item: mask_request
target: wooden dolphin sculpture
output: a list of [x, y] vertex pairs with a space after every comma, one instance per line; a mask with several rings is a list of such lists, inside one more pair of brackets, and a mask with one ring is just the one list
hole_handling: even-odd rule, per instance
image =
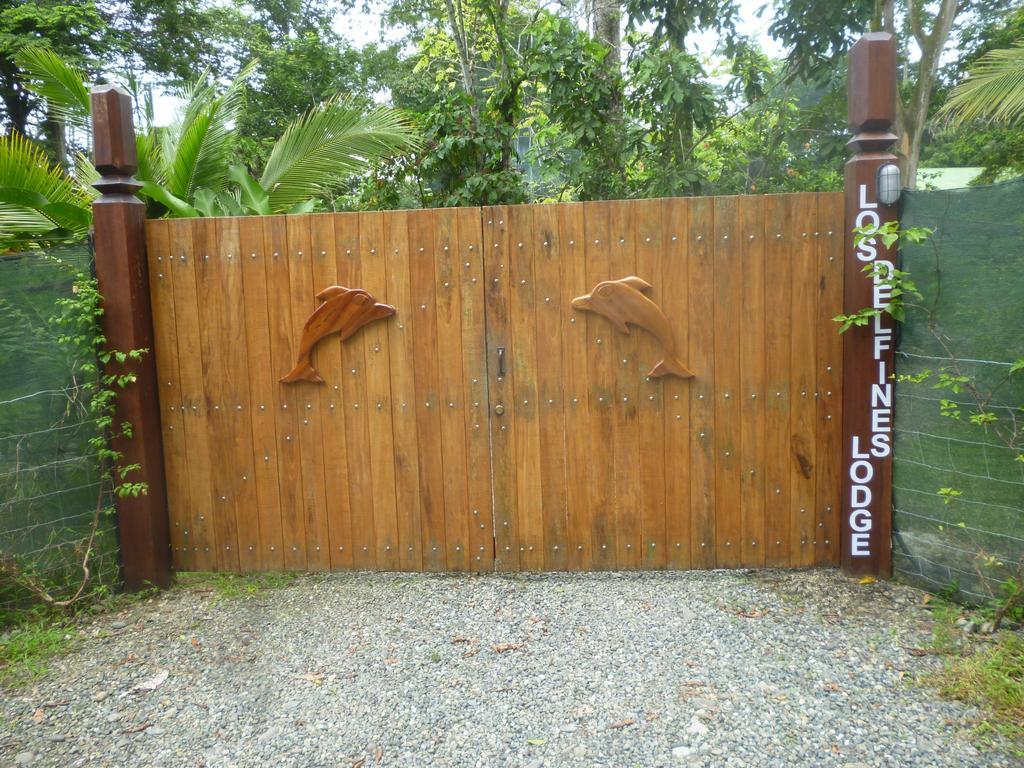
[[598, 284], [591, 293], [574, 299], [571, 304], [576, 309], [592, 311], [610, 320], [620, 332], [629, 333], [628, 323], [648, 330], [657, 338], [663, 347], [663, 359], [653, 367], [648, 376], [655, 377], [673, 375], [683, 378], [690, 378], [694, 375], [677, 357], [676, 344], [669, 322], [660, 308], [643, 293], [653, 287], [635, 275], [618, 280], [605, 281]]
[[376, 320], [395, 315], [395, 307], [377, 302], [372, 295], [361, 289], [352, 289], [340, 286], [331, 286], [318, 293], [315, 297], [322, 302], [306, 321], [301, 338], [298, 360], [292, 371], [279, 380], [283, 383], [290, 383], [302, 380], [317, 383], [324, 383], [311, 361], [312, 350], [320, 341], [330, 335], [338, 333], [342, 342], [349, 338], [360, 328]]

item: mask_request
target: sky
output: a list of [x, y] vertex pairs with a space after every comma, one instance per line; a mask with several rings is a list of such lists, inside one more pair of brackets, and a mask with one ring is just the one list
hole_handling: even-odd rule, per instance
[[[339, 13], [334, 24], [335, 31], [352, 45], [358, 47], [385, 39], [394, 40], [401, 38], [400, 30], [382, 30], [381, 20], [382, 10], [388, 4], [382, 0], [372, 0], [345, 13]], [[766, 33], [770, 22], [770, 7], [761, 18], [757, 12], [766, 5], [766, 0], [739, 0], [740, 18], [738, 29], [741, 33], [757, 42], [765, 53], [774, 58], [781, 57], [784, 50]], [[181, 100], [166, 93], [155, 94], [154, 105], [156, 123], [164, 126], [171, 122]], [[712, 32], [693, 37], [694, 46], [698, 52], [711, 55], [716, 47], [717, 37]]]

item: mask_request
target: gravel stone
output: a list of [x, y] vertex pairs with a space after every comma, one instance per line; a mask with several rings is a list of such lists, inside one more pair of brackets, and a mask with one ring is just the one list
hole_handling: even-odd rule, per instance
[[[861, 585], [831, 570], [761, 571], [507, 575], [341, 574], [304, 576], [288, 587], [237, 600], [180, 588], [136, 604], [122, 614], [133, 631], [111, 634], [103, 616], [82, 625], [75, 649], [30, 686], [0, 693], [0, 766], [28, 764], [69, 768], [103, 766], [310, 768], [362, 765], [402, 768], [648, 767], [997, 768], [1019, 765], [1003, 744], [972, 745], [969, 730], [980, 714], [958, 702], [940, 700], [919, 678], [941, 667], [942, 658], [910, 653], [930, 641], [932, 621], [916, 590], [886, 582]], [[40, 708], [48, 713], [41, 723], [32, 718]], [[50, 740], [58, 726], [66, 742]]]

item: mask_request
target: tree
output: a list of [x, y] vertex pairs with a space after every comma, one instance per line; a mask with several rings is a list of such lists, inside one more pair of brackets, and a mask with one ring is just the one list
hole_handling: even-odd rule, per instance
[[971, 69], [967, 78], [953, 90], [949, 98], [938, 114], [939, 119], [947, 119], [955, 126], [974, 120], [988, 120], [998, 124], [1010, 124], [1024, 119], [1024, 40], [1019, 40], [1013, 48], [992, 50], [984, 54]]
[[[221, 89], [206, 76], [188, 88], [186, 103], [176, 121], [168, 128], [146, 126], [137, 134], [138, 180], [143, 184], [140, 194], [147, 199], [150, 218], [163, 215], [180, 216], [265, 214], [311, 210], [320, 195], [353, 174], [365, 171], [373, 162], [416, 148], [419, 142], [404, 119], [395, 110], [381, 106], [363, 111], [339, 97], [322, 102], [290, 124], [273, 147], [261, 174], [255, 179], [245, 167], [233, 162], [237, 135], [233, 129], [240, 114], [244, 84], [254, 69], [246, 66], [227, 88]], [[24, 60], [29, 69], [25, 77], [37, 94], [46, 94], [48, 102], [79, 121], [86, 120], [90, 109], [86, 84], [80, 80], [75, 87], [67, 87], [83, 74], [51, 54]], [[83, 161], [82, 187], [89, 185], [99, 175]]]

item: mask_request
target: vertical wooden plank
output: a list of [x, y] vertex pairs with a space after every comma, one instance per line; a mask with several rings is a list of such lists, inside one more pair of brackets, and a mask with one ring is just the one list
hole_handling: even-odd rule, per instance
[[272, 360], [270, 344], [266, 275], [267, 250], [264, 246], [262, 221], [255, 217], [247, 217], [239, 221], [239, 249], [242, 266], [244, 313], [244, 334], [248, 359], [247, 370], [249, 379], [252, 444], [259, 530], [259, 561], [261, 570], [283, 570], [283, 549], [281, 511], [278, 483], [277, 441], [274, 397], [277, 369], [267, 363]]
[[563, 385], [566, 377], [566, 363], [563, 358], [562, 329], [563, 314], [561, 306], [562, 279], [561, 250], [557, 205], [539, 205], [534, 207], [534, 224], [532, 236], [534, 271], [533, 311], [536, 318], [536, 359], [537, 401], [544, 538], [544, 569], [550, 571], [566, 570], [569, 560], [567, 525], [566, 456], [566, 422]]
[[715, 273], [713, 264], [715, 227], [714, 201], [710, 198], [694, 198], [690, 204], [689, 240], [690, 244], [689, 295], [689, 364], [695, 378], [690, 382], [690, 455], [691, 560], [693, 568], [712, 568], [716, 566], [715, 547], [716, 541], [715, 524], [716, 508], [715, 487], [716, 472], [715, 441], [716, 437], [714, 400], [716, 389], [714, 358], [715, 344]]
[[414, 334], [410, 324], [415, 315], [410, 284], [410, 252], [408, 234], [408, 214], [402, 211], [384, 213], [384, 252], [386, 260], [387, 294], [390, 302], [396, 307], [396, 316], [387, 325], [391, 378], [391, 403], [394, 445], [396, 501], [396, 518], [398, 541], [398, 567], [405, 571], [419, 571], [423, 568], [419, 463], [419, 438], [417, 433], [415, 377], [413, 366], [415, 355]]
[[563, 349], [566, 460], [568, 567], [577, 571], [590, 570], [592, 562], [592, 513], [589, 505], [588, 476], [592, 447], [589, 439], [587, 329], [586, 314], [574, 309], [571, 304], [573, 298], [589, 292], [592, 286], [587, 283], [584, 237], [584, 206], [581, 202], [556, 205], [561, 288], [559, 296], [559, 316]]
[[226, 345], [231, 342], [223, 333], [222, 328], [226, 307], [222, 284], [224, 254], [220, 253], [216, 219], [202, 219], [196, 223], [193, 232], [194, 266], [196, 281], [203, 374], [208, 406], [207, 428], [213, 460], [211, 473], [213, 484], [213, 523], [216, 545], [215, 555], [218, 570], [235, 571], [239, 570], [236, 481], [233, 469], [223, 458], [231, 454], [231, 417], [229, 411], [234, 405], [227, 400]]
[[468, 473], [465, 411], [468, 405], [465, 401], [463, 370], [461, 293], [455, 257], [460, 248], [455, 209], [433, 210], [433, 242], [438, 364], [438, 413], [440, 418], [445, 520], [445, 551], [449, 571], [466, 571], [469, 567], [469, 536]]
[[[326, 518], [330, 568], [335, 569], [351, 569], [353, 562], [348, 462], [345, 420], [345, 401], [341, 387], [344, 377], [341, 346], [334, 336], [316, 347], [316, 366], [325, 383], [319, 386], [317, 394], [322, 423], [322, 452], [325, 481], [325, 507], [319, 512]], [[313, 289], [316, 293], [338, 284], [334, 213], [310, 217]]]
[[[326, 570], [329, 566], [329, 537], [326, 518], [322, 511], [326, 509], [326, 497], [323, 455], [323, 434], [319, 406], [319, 384], [301, 381], [286, 385], [294, 390], [301, 473], [300, 497], [306, 537], [306, 569], [311, 570]], [[289, 297], [291, 305], [291, 334], [293, 351], [299, 346], [305, 322], [317, 306], [312, 275], [310, 216], [287, 216], [286, 221], [288, 250], [287, 255]], [[314, 350], [314, 366], [318, 361], [317, 351]]]
[[188, 544], [191, 548], [191, 566], [197, 570], [212, 570], [216, 563], [215, 544], [213, 534], [213, 487], [211, 473], [211, 455], [206, 420], [208, 409], [203, 375], [196, 282], [193, 266], [194, 256], [192, 232], [196, 222], [192, 220], [173, 220], [168, 222], [176, 330], [179, 353], [179, 374], [181, 385], [181, 409], [189, 464], [189, 513]]
[[765, 472], [764, 468], [765, 336], [765, 246], [767, 234], [764, 216], [764, 198], [760, 196], [739, 197], [738, 226], [737, 235], [742, 246], [742, 307], [739, 346], [740, 352], [741, 382], [737, 395], [740, 400], [741, 444], [741, 487], [742, 565], [753, 567], [764, 566], [765, 557]]
[[222, 351], [223, 417], [227, 425], [228, 452], [225, 456], [229, 472], [233, 473], [232, 482], [235, 515], [237, 527], [239, 569], [244, 572], [258, 571], [261, 566], [258, 503], [253, 454], [252, 407], [248, 377], [249, 359], [246, 341], [243, 266], [238, 217], [217, 219], [217, 255], [223, 311], [219, 324]]
[[415, 211], [409, 213], [410, 278], [413, 317], [408, 321], [413, 326], [417, 432], [419, 436], [419, 466], [423, 568], [432, 571], [445, 570], [447, 566], [444, 473], [442, 458], [437, 332], [437, 310], [435, 286], [434, 211]]
[[737, 197], [715, 197], [714, 208], [714, 250], [713, 261], [714, 283], [714, 398], [715, 533], [717, 566], [730, 568], [740, 565], [742, 551], [741, 492], [741, 459], [740, 350], [743, 322], [743, 271], [741, 234], [738, 228]]
[[[495, 569], [501, 571], [518, 571], [520, 567], [520, 542], [517, 498], [516, 445], [515, 368], [509, 363], [509, 355], [514, 354], [509, 271], [506, 267], [509, 247], [509, 237], [506, 206], [482, 208], [483, 255], [486, 304], [488, 390], [492, 412], [490, 422], [493, 487], [493, 508], [495, 539]], [[498, 349], [503, 347], [505, 355], [504, 370], [499, 370]]]
[[520, 569], [534, 571], [543, 570], [545, 546], [544, 515], [540, 450], [540, 418], [543, 411], [538, 401], [536, 331], [536, 302], [534, 269], [536, 238], [534, 233], [533, 206], [511, 206], [504, 211], [508, 219], [508, 247], [503, 262], [507, 274], [511, 332], [507, 358], [513, 381], [513, 401], [515, 413], [514, 452], [520, 557]]
[[[374, 408], [369, 399], [366, 370], [365, 334], [357, 334], [341, 345], [342, 373], [341, 389], [345, 411], [344, 419], [350, 502], [353, 567], [357, 569], [372, 569], [376, 567], [375, 510], [371, 464], [371, 438], [368, 419], [368, 410]], [[350, 288], [362, 288], [363, 279], [360, 252], [360, 222], [358, 213], [335, 214], [335, 251], [338, 285]]]
[[[674, 569], [689, 569], [692, 563], [691, 544], [693, 527], [690, 510], [690, 391], [694, 381], [668, 376], [663, 383], [665, 447], [664, 458], [667, 566]], [[667, 199], [662, 202], [663, 233], [662, 237], [661, 304], [671, 325], [677, 347], [685, 362], [694, 370], [690, 357], [690, 303], [689, 272], [691, 240], [690, 235], [690, 199]]]
[[[664, 409], [665, 377], [653, 378], [646, 375], [662, 359], [663, 347], [652, 334], [640, 330], [636, 340], [639, 367], [636, 371], [638, 384], [638, 403], [640, 534], [640, 566], [646, 569], [663, 569], [667, 563], [665, 476], [666, 454]], [[666, 296], [662, 273], [665, 250], [662, 200], [646, 200], [634, 202], [635, 225], [636, 274], [654, 286], [649, 295], [668, 317], [679, 312], [679, 306], [666, 304]]]
[[[641, 510], [640, 443], [638, 410], [639, 382], [649, 370], [639, 359], [639, 350], [647, 331], [635, 328], [626, 335], [609, 326], [606, 338], [609, 347], [604, 354], [611, 354], [614, 373], [614, 400], [613, 415], [615, 495], [614, 499], [617, 567], [621, 569], [637, 569], [641, 562]], [[635, 203], [631, 201], [616, 201], [609, 204], [609, 266], [612, 279], [619, 279], [636, 274], [636, 232]]]
[[772, 195], [765, 198], [766, 259], [765, 263], [767, 296], [764, 307], [765, 347], [772, 352], [766, 355], [765, 380], [765, 517], [766, 523], [765, 546], [765, 561], [768, 566], [787, 566], [790, 561], [790, 393], [792, 285], [791, 274], [794, 198], [789, 195]]
[[[586, 345], [589, 386], [588, 394], [589, 428], [588, 442], [591, 447], [587, 484], [591, 514], [591, 566], [596, 569], [610, 570], [616, 567], [616, 536], [615, 437], [615, 343], [612, 336], [617, 333], [607, 319], [592, 312], [585, 312], [587, 330]], [[599, 282], [613, 278], [611, 271], [610, 228], [611, 204], [606, 202], [589, 202], [584, 204], [586, 293], [591, 292]]]
[[[374, 502], [374, 525], [377, 569], [394, 570], [398, 565], [398, 541], [391, 383], [390, 378], [390, 356], [388, 348], [388, 325], [394, 322], [391, 317], [366, 326], [346, 343], [354, 343], [362, 336], [365, 353], [367, 392], [367, 417], [371, 437], [370, 448], [371, 484]], [[362, 287], [380, 302], [389, 303], [384, 246], [383, 219], [381, 213], [361, 213], [359, 221], [360, 244], [359, 251], [362, 262]]]
[[464, 421], [468, 467], [469, 535], [469, 568], [478, 571], [492, 570], [494, 558], [494, 536], [492, 514], [490, 440], [488, 426], [487, 360], [481, 218], [479, 208], [461, 208], [456, 211], [459, 251], [453, 250], [461, 301]]
[[815, 398], [815, 379], [818, 270], [815, 263], [816, 248], [815, 237], [817, 196], [811, 192], [794, 196], [795, 210], [792, 227], [794, 247], [791, 277], [792, 281], [791, 412], [790, 436], [791, 446], [791, 565], [808, 566], [814, 562], [816, 445], [815, 440], [816, 411]]
[[819, 394], [817, 412], [816, 534], [815, 562], [823, 564], [839, 564], [839, 517], [843, 459], [842, 454], [842, 339], [832, 318], [843, 312], [843, 199], [841, 193], [820, 193], [818, 197], [818, 217], [816, 229], [819, 233], [816, 261], [818, 268], [818, 284], [816, 390]]
[[[276, 428], [276, 450], [282, 525], [283, 565], [286, 570], [304, 570], [306, 566], [306, 536], [298, 426], [298, 393], [294, 386], [279, 382], [294, 366], [299, 340], [294, 335], [290, 291], [288, 255], [289, 249], [286, 216], [274, 216], [262, 218], [264, 239], [267, 293], [267, 306], [270, 343], [270, 362], [273, 380], [273, 401], [267, 405], [273, 408]], [[271, 557], [276, 553], [271, 543]]]
[[151, 301], [154, 331], [154, 353], [158, 380], [172, 560], [172, 566], [178, 570], [191, 570], [192, 554], [189, 545], [190, 507], [188, 461], [182, 410], [182, 394], [178, 360], [177, 336], [174, 309], [172, 256], [167, 220], [151, 220], [146, 222]]

